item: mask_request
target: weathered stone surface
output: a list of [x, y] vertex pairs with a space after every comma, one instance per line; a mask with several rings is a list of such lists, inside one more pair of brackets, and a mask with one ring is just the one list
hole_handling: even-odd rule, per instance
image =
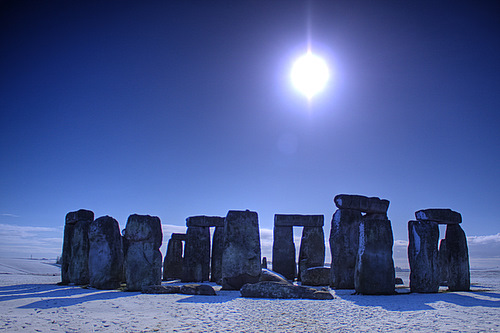
[[162, 232], [160, 219], [154, 216], [133, 214], [129, 216], [124, 234], [128, 247], [125, 256], [126, 278], [127, 290], [132, 291], [140, 291], [143, 287], [153, 285], [161, 285], [161, 278], [162, 256], [159, 250], [162, 242]]
[[314, 267], [323, 266], [325, 258], [325, 247], [324, 232], [322, 227], [304, 227], [303, 230], [299, 252], [299, 268], [298, 277], [301, 278], [301, 273], [309, 268]]
[[389, 206], [389, 200], [383, 199], [376, 197], [369, 197], [358, 195], [354, 195], [340, 194], [334, 197], [334, 202], [338, 208], [343, 209], [350, 209], [360, 211], [365, 213], [386, 214]]
[[411, 272], [410, 275], [410, 288], [411, 292], [426, 293], [437, 293], [439, 290], [439, 276], [438, 253], [439, 228], [437, 222], [417, 221], [408, 221], [409, 242], [408, 249], [408, 258]]
[[415, 216], [417, 220], [422, 221], [431, 221], [436, 222], [440, 224], [458, 224], [462, 222], [462, 218], [461, 214], [450, 209], [426, 209], [415, 212]]
[[180, 286], [172, 286], [156, 285], [152, 285], [150, 286], [146, 286], [142, 288], [142, 293], [149, 294], [175, 294], [180, 293]]
[[267, 298], [290, 299], [333, 299], [333, 295], [326, 291], [317, 291], [316, 289], [303, 286], [298, 286], [288, 283], [269, 281], [265, 281], [252, 284], [245, 284], [240, 290], [242, 297], [259, 298]]
[[215, 228], [213, 235], [212, 251], [211, 264], [211, 272], [210, 281], [220, 284], [222, 283], [222, 256], [224, 244], [224, 226], [219, 226]]
[[66, 215], [64, 233], [61, 272], [61, 282], [64, 284], [73, 283], [78, 285], [89, 284], [89, 279], [88, 261], [89, 253], [89, 244], [88, 233], [90, 224], [94, 219], [94, 212], [82, 209], [75, 212], [70, 212]]
[[229, 211], [225, 219], [224, 230], [224, 247], [222, 259], [222, 285], [223, 289], [239, 290], [244, 284], [258, 282], [261, 274], [261, 265], [260, 261], [261, 257], [260, 237], [258, 217], [257, 212], [248, 211]]
[[457, 224], [448, 224], [446, 230], [446, 250], [448, 265], [448, 282], [447, 284], [450, 291], [466, 291], [470, 290], [470, 271], [468, 249], [466, 235], [462, 228]]
[[193, 217], [188, 217], [186, 220], [186, 226], [189, 227], [195, 226], [196, 227], [223, 227], [224, 225], [224, 217], [212, 216], [191, 216]]
[[278, 273], [270, 270], [268, 269], [264, 269], [263, 267], [262, 271], [261, 276], [259, 281], [274, 281], [276, 282], [291, 283], [287, 281], [285, 277]]
[[275, 214], [274, 219], [274, 226], [286, 227], [289, 226], [315, 227], [323, 227], [324, 223], [324, 215], [295, 215]]
[[201, 284], [188, 284], [180, 287], [180, 293], [190, 295], [201, 295], [212, 296], [216, 295], [216, 293], [213, 287], [209, 285]]
[[301, 281], [302, 285], [315, 286], [328, 286], [330, 283], [330, 267], [312, 267], [304, 271], [301, 276]]
[[295, 246], [293, 239], [293, 227], [290, 226], [286, 227], [279, 227], [275, 226], [273, 233], [273, 248], [272, 267], [274, 271], [282, 275], [289, 280], [294, 280], [297, 274]]
[[173, 233], [168, 243], [163, 265], [163, 280], [165, 281], [178, 279], [182, 279], [183, 269], [183, 247], [182, 240], [178, 239], [178, 237], [174, 237], [174, 235], [180, 235]]
[[345, 209], [338, 209], [334, 214], [332, 218], [330, 236], [329, 240], [332, 260], [331, 267], [331, 276], [330, 287], [337, 289], [354, 289], [354, 275], [358, 250], [359, 236], [359, 224], [362, 218], [361, 212], [355, 210]]
[[395, 290], [395, 273], [392, 248], [393, 246], [393, 236], [390, 220], [368, 220], [364, 219], [360, 222], [359, 231], [359, 245], [355, 271], [355, 289], [358, 294], [394, 294]]
[[182, 282], [196, 282], [209, 281], [210, 267], [210, 231], [209, 227], [203, 227], [193, 226], [187, 228], [187, 237], [184, 250], [183, 271]]
[[100, 289], [116, 289], [120, 287], [123, 276], [123, 266], [124, 258], [121, 235], [118, 222], [113, 217], [105, 216], [95, 220], [90, 224], [89, 233], [89, 263], [88, 261], [90, 280], [90, 285], [95, 288]]
[[447, 286], [448, 276], [448, 256], [446, 246], [446, 239], [442, 238], [440, 241], [438, 255], [439, 267], [440, 285], [443, 286]]

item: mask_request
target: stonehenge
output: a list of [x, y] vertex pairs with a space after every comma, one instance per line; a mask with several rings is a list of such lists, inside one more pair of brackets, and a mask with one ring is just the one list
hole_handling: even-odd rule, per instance
[[166, 253], [163, 266], [163, 280], [165, 281], [178, 279], [182, 279], [183, 269], [183, 244], [186, 240], [186, 234], [176, 233], [172, 233], [170, 240], [168, 242]]

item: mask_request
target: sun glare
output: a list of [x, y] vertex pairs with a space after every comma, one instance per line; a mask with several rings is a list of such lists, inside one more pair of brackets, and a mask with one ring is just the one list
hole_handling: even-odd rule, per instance
[[306, 54], [297, 59], [293, 65], [291, 73], [291, 79], [295, 88], [303, 94], [310, 100], [315, 95], [323, 90], [330, 77], [328, 67], [325, 61], [321, 58], [315, 55], [310, 50]]

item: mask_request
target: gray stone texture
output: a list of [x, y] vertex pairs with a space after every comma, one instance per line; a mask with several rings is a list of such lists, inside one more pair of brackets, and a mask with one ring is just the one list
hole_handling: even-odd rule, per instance
[[448, 279], [447, 283], [449, 291], [470, 291], [470, 271], [468, 250], [467, 241], [465, 233], [459, 224], [448, 224], [446, 230], [446, 250], [448, 265]]
[[325, 258], [325, 247], [324, 232], [322, 227], [304, 227], [303, 230], [299, 252], [299, 261], [298, 276], [301, 280], [301, 274], [309, 268], [314, 267], [323, 266]]
[[440, 224], [458, 224], [462, 222], [462, 218], [461, 214], [450, 209], [426, 209], [415, 212], [415, 216], [417, 220], [424, 221], [431, 221], [436, 222]]
[[173, 233], [168, 243], [167, 248], [166, 254], [164, 259], [163, 270], [163, 280], [165, 281], [178, 279], [182, 279], [183, 267], [183, 243], [182, 239], [185, 239], [185, 234]]
[[290, 226], [315, 227], [323, 227], [324, 223], [324, 215], [295, 215], [275, 214], [274, 219], [274, 226], [279, 226], [283, 227]]
[[440, 275], [439, 277], [438, 251], [439, 229], [437, 222], [421, 221], [408, 221], [408, 228], [409, 239], [408, 252], [408, 257], [410, 268], [410, 288], [411, 292], [426, 293], [437, 293], [439, 290]]
[[332, 218], [330, 236], [329, 240], [332, 260], [331, 265], [331, 276], [330, 287], [337, 289], [354, 289], [354, 275], [358, 250], [359, 236], [359, 224], [362, 218], [361, 212], [355, 210], [345, 209], [338, 209], [334, 214]]
[[311, 286], [328, 286], [330, 283], [330, 267], [312, 267], [304, 271], [301, 276], [301, 284]]
[[274, 281], [278, 282], [291, 283], [287, 281], [285, 277], [278, 273], [270, 270], [268, 269], [263, 268], [261, 274], [261, 276], [259, 281]]
[[294, 280], [297, 274], [295, 246], [293, 238], [293, 226], [281, 227], [275, 226], [273, 233], [273, 242], [272, 265], [273, 271], [274, 271], [282, 275], [289, 280]]
[[95, 220], [90, 224], [89, 233], [89, 264], [90, 285], [95, 288], [100, 289], [116, 289], [120, 287], [123, 276], [123, 267], [124, 257], [122, 243], [122, 238], [118, 222], [113, 218], [109, 216], [104, 216]]
[[225, 219], [224, 230], [224, 246], [222, 258], [222, 289], [239, 290], [245, 283], [254, 283], [259, 281], [261, 273], [261, 253], [259, 227], [258, 217], [257, 212], [248, 211], [229, 211]]
[[443, 286], [447, 286], [448, 276], [448, 256], [446, 248], [446, 239], [442, 238], [440, 241], [438, 255], [439, 266], [440, 278], [440, 285]]
[[64, 284], [72, 283], [79, 285], [88, 284], [90, 280], [89, 277], [88, 260], [89, 254], [89, 242], [88, 235], [90, 224], [94, 219], [94, 212], [82, 209], [74, 212], [70, 212], [66, 215], [65, 222], [62, 257], [61, 274], [61, 282]]
[[326, 291], [318, 291], [313, 288], [303, 286], [299, 286], [289, 283], [270, 281], [264, 281], [252, 284], [245, 284], [240, 291], [243, 297], [257, 298], [286, 299], [333, 299], [333, 295]]
[[338, 208], [343, 209], [351, 209], [359, 211], [366, 213], [386, 214], [389, 206], [389, 201], [385, 199], [381, 199], [377, 197], [369, 197], [358, 195], [354, 195], [340, 194], [334, 197], [334, 202]]
[[125, 254], [125, 265], [127, 290], [132, 291], [141, 291], [143, 287], [153, 285], [161, 285], [161, 280], [162, 256], [159, 249], [162, 243], [162, 232], [160, 219], [154, 216], [133, 214], [129, 216], [126, 227], [124, 231], [124, 236], [128, 245]]
[[212, 249], [211, 266], [211, 270], [210, 281], [218, 284], [222, 284], [222, 256], [224, 244], [224, 226], [216, 226], [213, 235]]
[[208, 226], [193, 226], [187, 228], [186, 239], [184, 250], [183, 272], [182, 279], [183, 282], [196, 282], [209, 281], [210, 269], [210, 230]]
[[212, 216], [191, 216], [193, 217], [188, 217], [186, 220], [186, 226], [189, 227], [195, 226], [200, 227], [223, 227], [224, 225], [224, 217]]
[[362, 219], [359, 228], [359, 245], [355, 271], [355, 289], [357, 294], [370, 294], [377, 295], [384, 294], [395, 294], [395, 273], [392, 248], [393, 246], [393, 236], [390, 220], [370, 220]]

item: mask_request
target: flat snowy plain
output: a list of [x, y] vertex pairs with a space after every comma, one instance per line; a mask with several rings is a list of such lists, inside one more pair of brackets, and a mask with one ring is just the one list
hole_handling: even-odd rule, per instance
[[[239, 291], [217, 291], [217, 296], [161, 295], [149, 295], [136, 292], [105, 291], [75, 286], [56, 286], [60, 279], [59, 268], [53, 265], [53, 261], [21, 259], [0, 259], [0, 331], [47, 332], [248, 332], [329, 332], [333, 331], [348, 332], [400, 331], [449, 332], [500, 332], [500, 271], [471, 271], [472, 292], [441, 292], [437, 294], [403, 294], [391, 296], [366, 296], [352, 295], [353, 290], [330, 291], [336, 296], [334, 300], [295, 300], [251, 299], [241, 297]], [[407, 287], [408, 274], [401, 275]]]

